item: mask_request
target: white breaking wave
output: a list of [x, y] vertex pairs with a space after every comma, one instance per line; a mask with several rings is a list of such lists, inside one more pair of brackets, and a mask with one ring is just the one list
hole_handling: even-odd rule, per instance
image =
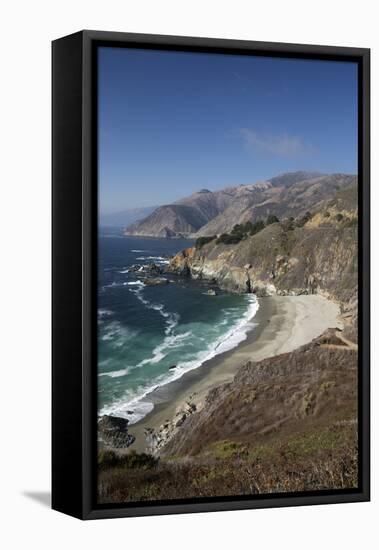
[[149, 250], [134, 249], [132, 250], [131, 251], [131, 252], [136, 253], [150, 252], [149, 251]]
[[176, 327], [179, 321], [180, 317], [178, 313], [167, 312], [165, 309], [163, 304], [158, 303], [158, 304], [150, 302], [150, 301], [143, 297], [142, 292], [143, 282], [142, 287], [135, 289], [128, 289], [134, 293], [137, 298], [144, 304], [147, 309], [151, 309], [157, 311], [165, 318], [166, 322], [166, 327], [165, 331], [166, 335], [170, 334], [172, 330]]
[[120, 370], [102, 373], [99, 373], [99, 376], [105, 376], [113, 378], [116, 378], [121, 377], [126, 375], [130, 372], [131, 368], [129, 367], [125, 367], [127, 368], [120, 369]]
[[136, 286], [143, 287], [146, 285], [141, 281], [137, 281], [125, 282], [119, 281], [121, 282], [113, 282], [107, 285], [102, 286], [102, 290], [104, 290], [108, 288], [113, 288], [127, 286]]
[[113, 313], [113, 311], [105, 309], [98, 309], [98, 317], [99, 319], [103, 319], [103, 318], [111, 316]]
[[144, 256], [140, 257], [138, 257], [135, 259], [141, 261], [152, 260], [156, 262], [156, 263], [160, 263], [169, 264], [169, 260], [168, 259], [161, 256]]
[[[107, 376], [112, 378], [116, 378], [124, 376], [128, 374], [133, 370], [147, 364], [155, 364], [167, 356], [163, 352], [167, 350], [170, 351], [181, 346], [184, 340], [193, 335], [189, 330], [188, 332], [166, 337], [163, 342], [154, 349], [150, 358], [143, 360], [136, 365], [113, 371], [101, 373], [98, 376]], [[106, 360], [99, 363], [99, 366], [106, 366], [112, 360]], [[186, 343], [186, 345], [191, 345], [191, 343]]]
[[[142, 386], [136, 390], [133, 395], [127, 393], [121, 398], [115, 402], [103, 407], [99, 414], [111, 414], [129, 419], [130, 424], [134, 424], [145, 416], [153, 409], [154, 404], [145, 399], [149, 394], [160, 386], [167, 384], [182, 377], [186, 372], [198, 368], [205, 362], [220, 354], [232, 349], [247, 338], [248, 332], [258, 325], [251, 321], [260, 307], [255, 295], [248, 295], [246, 298], [248, 302], [248, 306], [244, 315], [224, 334], [209, 344], [207, 348], [197, 353], [191, 361], [178, 362], [175, 369], [158, 377], [152, 385], [148, 385]], [[167, 347], [174, 341], [169, 338], [175, 338], [175, 336], [171, 336], [153, 350], [153, 357], [159, 357], [162, 353], [162, 348]]]
[[166, 351], [170, 351], [180, 346], [185, 339], [189, 336], [191, 336], [191, 332], [186, 332], [186, 333], [168, 336], [166, 336], [162, 343], [157, 346], [154, 349], [152, 353], [152, 357], [145, 359], [139, 363], [138, 363], [137, 367], [143, 366], [147, 364], [155, 364], [159, 362], [167, 356]]
[[110, 342], [113, 346], [117, 347], [121, 347], [128, 341], [135, 336], [136, 336], [137, 332], [128, 328], [124, 326], [118, 321], [113, 321], [108, 323], [104, 329], [101, 338], [104, 341]]
[[117, 282], [113, 281], [112, 283], [105, 285], [102, 288], [102, 290], [104, 290], [108, 288], [113, 288], [122, 286], [125, 284], [122, 282]]
[[111, 415], [122, 417], [128, 419], [130, 424], [134, 424], [146, 416], [150, 412], [152, 411], [154, 407], [153, 403], [142, 401], [140, 397], [133, 397], [126, 405], [123, 398], [110, 405], [104, 406], [101, 410], [99, 414], [102, 415]]

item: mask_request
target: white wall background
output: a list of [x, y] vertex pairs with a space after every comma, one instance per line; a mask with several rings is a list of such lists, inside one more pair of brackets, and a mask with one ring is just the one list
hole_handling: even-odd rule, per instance
[[[309, 2], [302, 0], [217, 0], [109, 0], [105, 1], [93, 0], [15, 0], [2, 5], [0, 84], [0, 127], [1, 137], [0, 188], [1, 255], [0, 284], [1, 361], [0, 382], [1, 431], [0, 474], [0, 540], [3, 548], [86, 548], [95, 549], [127, 548], [131, 549], [258, 548], [281, 548], [302, 549], [375, 547], [378, 537], [378, 466], [377, 439], [378, 397], [374, 361], [373, 422], [373, 502], [357, 504], [100, 521], [84, 523], [52, 511], [39, 501], [47, 498], [50, 482], [50, 104], [50, 40], [84, 28], [151, 33], [368, 47], [372, 47], [373, 152], [378, 150], [378, 126], [376, 102], [378, 95], [378, 37], [375, 3], [371, 0], [352, 1], [324, 0]], [[378, 265], [375, 244], [378, 237], [378, 216], [377, 157], [373, 154], [372, 166], [373, 224], [373, 284]], [[377, 315], [378, 291], [373, 287], [373, 322]]]

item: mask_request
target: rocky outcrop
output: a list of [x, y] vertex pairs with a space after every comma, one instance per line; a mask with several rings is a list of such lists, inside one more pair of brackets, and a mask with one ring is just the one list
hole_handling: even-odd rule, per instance
[[333, 431], [333, 422], [356, 422], [357, 362], [358, 231], [357, 224], [357, 187], [353, 185], [320, 202], [312, 215], [299, 220], [287, 220], [269, 225], [256, 234], [231, 245], [219, 243], [215, 239], [198, 248], [194, 247], [182, 251], [171, 259], [169, 269], [175, 273], [213, 281], [226, 290], [240, 293], [253, 292], [259, 296], [275, 295], [320, 294], [339, 302], [344, 323], [344, 330], [331, 329], [310, 343], [292, 352], [263, 360], [258, 363], [249, 362], [238, 371], [233, 382], [216, 387], [208, 393], [204, 406], [186, 421], [184, 430], [170, 432], [160, 453], [165, 456], [210, 453], [213, 445], [224, 440], [240, 441], [254, 447], [274, 434], [277, 441], [299, 430], [321, 430], [326, 426]]
[[147, 286], [160, 286], [169, 284], [170, 281], [168, 279], [161, 277], [157, 278], [142, 278], [141, 281]]
[[[347, 307], [353, 307], [356, 300], [358, 284], [358, 259], [356, 210], [345, 210], [341, 220], [335, 212], [335, 204], [340, 207], [337, 196], [331, 204], [323, 202], [312, 218], [302, 225], [287, 222], [271, 224], [257, 234], [247, 237], [234, 245], [220, 244], [215, 239], [198, 249], [194, 247], [183, 250], [170, 260], [169, 270], [180, 275], [189, 275], [195, 279], [205, 279], [215, 282], [225, 290], [239, 293], [252, 292], [259, 296], [276, 295], [320, 294], [338, 301]], [[341, 200], [345, 197], [342, 193]]]
[[193, 403], [190, 396], [185, 405], [179, 408], [172, 419], [169, 419], [156, 430], [152, 428], [145, 428], [145, 434], [146, 440], [150, 454], [159, 454], [160, 450], [178, 433], [179, 429], [183, 427], [188, 419], [192, 415], [197, 411], [197, 407], [195, 403]]
[[182, 275], [192, 275], [192, 266], [196, 263], [197, 252], [195, 247], [189, 247], [179, 252], [172, 258], [171, 258], [168, 270], [177, 274]]
[[311, 294], [319, 293], [347, 302], [353, 297], [357, 287], [357, 262], [356, 229], [350, 227], [344, 231], [329, 228], [319, 229], [302, 229], [290, 235], [278, 224], [265, 229], [258, 235], [249, 238], [235, 246], [209, 244], [199, 251], [194, 248], [188, 249], [175, 256], [170, 263], [170, 270], [181, 275], [189, 274], [196, 279], [204, 279], [216, 282], [222, 289], [239, 293], [252, 292], [259, 296]]
[[127, 429], [129, 421], [123, 418], [106, 415], [102, 415], [98, 421], [98, 434], [99, 440], [105, 445], [117, 449], [127, 448], [135, 441], [135, 437], [128, 433], [128, 429]]
[[165, 271], [163, 267], [154, 263], [149, 263], [151, 264], [135, 264], [129, 268], [129, 271], [135, 273], [137, 277], [142, 277], [147, 275], [150, 276], [155, 276], [162, 275]]

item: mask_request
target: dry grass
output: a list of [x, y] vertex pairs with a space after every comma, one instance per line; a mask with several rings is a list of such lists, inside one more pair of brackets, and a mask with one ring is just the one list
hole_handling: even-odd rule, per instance
[[150, 468], [128, 467], [124, 465], [116, 465], [99, 472], [98, 494], [99, 502], [105, 503], [227, 496], [231, 496], [354, 488], [358, 484], [358, 467], [355, 422], [350, 422], [318, 434], [310, 434], [291, 438], [286, 444], [261, 446], [254, 448], [231, 442], [221, 442], [206, 454], [195, 457], [173, 457], [162, 459]]
[[319, 338], [293, 352], [264, 360], [259, 363], [248, 363], [239, 370], [232, 383], [219, 386], [208, 393], [205, 407], [188, 418], [180, 431], [164, 446], [159, 460], [149, 456], [133, 454], [129, 458], [107, 453], [99, 456], [98, 499], [100, 503], [108, 503], [281, 493], [355, 488], [358, 484], [357, 420], [357, 352], [353, 346], [345, 344], [334, 331], [328, 331]]

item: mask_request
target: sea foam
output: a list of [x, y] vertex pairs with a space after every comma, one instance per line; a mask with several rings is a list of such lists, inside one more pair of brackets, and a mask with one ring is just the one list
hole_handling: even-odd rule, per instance
[[[220, 354], [233, 349], [246, 339], [248, 334], [257, 324], [251, 321], [258, 311], [259, 305], [255, 295], [247, 295], [246, 299], [248, 303], [246, 311], [239, 320], [224, 333], [217, 338], [204, 349], [195, 354], [191, 360], [180, 362], [176, 365], [176, 368], [157, 377], [153, 384], [142, 385], [133, 392], [126, 392], [122, 398], [102, 408], [99, 414], [112, 414], [129, 419], [130, 424], [136, 423], [152, 410], [154, 406], [148, 399], [149, 394], [159, 387], [181, 378], [185, 373], [198, 368], [205, 362]], [[164, 358], [164, 351], [173, 346], [185, 338], [190, 337], [190, 332], [182, 335], [173, 335], [171, 328], [169, 334], [161, 344], [154, 349], [152, 357], [141, 362], [139, 366], [144, 364], [158, 362]], [[152, 304], [142, 296], [138, 289], [139, 299], [148, 307], [154, 308], [170, 317], [169, 312], [165, 312], [162, 304]], [[224, 320], [219, 325], [224, 325]]]
[[[164, 305], [159, 303], [154, 303], [145, 298], [142, 293], [142, 290], [145, 285], [142, 283], [139, 288], [135, 289], [128, 289], [133, 292], [139, 301], [144, 304], [147, 309], [151, 309], [157, 311], [166, 321], [166, 327], [165, 331], [166, 335], [170, 334], [170, 333], [177, 325], [180, 318], [179, 314], [166, 311]], [[138, 281], [133, 283], [129, 283], [129, 286], [133, 284], [137, 285]]]
[[141, 257], [137, 257], [136, 260], [141, 261], [146, 261], [148, 260], [153, 261], [156, 263], [165, 264], [169, 264], [169, 260], [167, 258], [160, 256], [143, 256]]
[[117, 348], [122, 346], [136, 335], [137, 331], [131, 329], [123, 325], [117, 321], [111, 321], [106, 324], [103, 330], [103, 334], [101, 338], [103, 341], [107, 341]]

